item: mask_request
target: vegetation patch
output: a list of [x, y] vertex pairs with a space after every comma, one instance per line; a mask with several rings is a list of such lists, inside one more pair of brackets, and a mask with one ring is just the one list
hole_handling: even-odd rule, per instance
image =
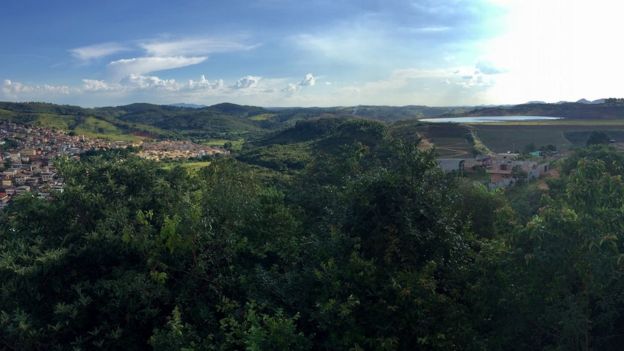
[[211, 139], [203, 141], [200, 143], [208, 146], [219, 147], [226, 147], [230, 150], [235, 151], [240, 151], [244, 145], [245, 141], [243, 138], [241, 138], [233, 140], [223, 139]]
[[61, 115], [46, 113], [37, 114], [34, 124], [41, 127], [62, 130], [69, 130], [71, 126], [76, 122], [75, 117], [68, 115]]
[[261, 114], [250, 117], [249, 119], [253, 121], [264, 121], [269, 120], [275, 116], [275, 114], [267, 113], [263, 113], [265, 114]]
[[74, 130], [76, 134], [88, 136], [90, 137], [124, 141], [136, 141], [141, 139], [140, 137], [133, 135], [125, 134], [117, 127], [111, 123], [104, 120], [90, 116], [83, 119]]
[[161, 164], [161, 168], [166, 170], [170, 170], [178, 166], [183, 168], [189, 171], [195, 172], [203, 168], [207, 167], [212, 163], [209, 161], [176, 161], [170, 162], [163, 161]]

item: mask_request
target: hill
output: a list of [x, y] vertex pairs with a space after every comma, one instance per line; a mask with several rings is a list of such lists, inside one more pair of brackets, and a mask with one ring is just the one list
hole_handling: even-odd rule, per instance
[[119, 120], [131, 123], [149, 125], [164, 130], [177, 133], [182, 137], [201, 138], [236, 138], [242, 136], [262, 134], [263, 130], [256, 122], [247, 118], [251, 114], [265, 112], [262, 108], [251, 108], [235, 105], [227, 106], [223, 104], [199, 109], [145, 104], [132, 104], [134, 105], [120, 106], [115, 108]]
[[[465, 112], [467, 108], [457, 108], [414, 106], [393, 107], [389, 106], [370, 106], [311, 108], [266, 108], [225, 103], [209, 106], [183, 105], [160, 105], [144, 103], [136, 103], [122, 106], [91, 108], [43, 103], [7, 103], [0, 103], [0, 119], [11, 120], [77, 132], [100, 137], [121, 139], [146, 137], [189, 138], [200, 140], [255, 140], [265, 135], [294, 126], [300, 121], [314, 120], [326, 118], [351, 119], [356, 118], [390, 122], [436, 116], [444, 114]], [[302, 125], [298, 128], [306, 128]]]
[[237, 157], [240, 161], [278, 171], [295, 171], [302, 170], [314, 156], [317, 152], [334, 153], [339, 153], [344, 146], [353, 145], [356, 141], [367, 147], [375, 147], [384, 137], [386, 127], [380, 122], [360, 119], [340, 118], [322, 118], [310, 120], [298, 121], [293, 127], [270, 134], [254, 142], [247, 144], [243, 150]]
[[123, 106], [94, 108], [84, 108], [76, 106], [60, 105], [44, 103], [17, 103], [1, 102], [0, 107], [0, 119], [24, 123], [30, 123], [45, 127], [61, 129], [93, 136], [115, 139], [142, 138], [146, 137], [155, 138], [165, 137], [170, 138], [218, 138], [235, 139], [241, 136], [262, 134], [266, 131], [261, 122], [248, 118], [268, 112], [265, 109], [258, 107], [223, 104], [200, 108], [138, 103]]
[[565, 102], [556, 104], [540, 103], [531, 103], [518, 105], [486, 107], [480, 107], [457, 113], [449, 113], [444, 116], [526, 116], [524, 115], [561, 117], [579, 119], [611, 119], [624, 118], [624, 103], [611, 103], [607, 102], [603, 103]]
[[[440, 152], [446, 156], [471, 154], [473, 146], [470, 138], [481, 135], [499, 150], [505, 150], [523, 144], [526, 140], [514, 140], [510, 143], [497, 137], [498, 133], [489, 133], [489, 129], [517, 128], [509, 125], [503, 127], [485, 126], [476, 126], [471, 129], [477, 133], [456, 130], [458, 135], [449, 138], [438, 135], [440, 128], [449, 130], [458, 128], [446, 127], [424, 127], [417, 120], [428, 117], [533, 115], [566, 117], [555, 124], [567, 123], [576, 127], [563, 130], [555, 126], [550, 128], [554, 133], [584, 132], [593, 130], [596, 124], [617, 123], [624, 118], [624, 102], [616, 99], [606, 99], [601, 103], [571, 102], [552, 104], [538, 102], [511, 106], [454, 107], [402, 106], [355, 106], [351, 107], [267, 108], [226, 103], [209, 106], [160, 105], [144, 103], [137, 103], [121, 106], [92, 108], [44, 103], [18, 103], [0, 102], [0, 120], [8, 120], [75, 132], [89, 136], [119, 140], [135, 140], [149, 138], [191, 139], [202, 143], [215, 144], [252, 142], [257, 147], [272, 145], [296, 144], [293, 140], [309, 138], [313, 139], [342, 123], [336, 121], [357, 119], [376, 121], [396, 125], [392, 129], [409, 137], [424, 138], [426, 142], [436, 144]], [[615, 128], [612, 134], [618, 138], [622, 126], [603, 126], [605, 130]], [[553, 136], [542, 133], [544, 138], [530, 141], [540, 144]], [[566, 137], [561, 139], [561, 147], [569, 144]], [[573, 135], [574, 140], [581, 139], [583, 135]], [[582, 128], [575, 125], [583, 124]]]

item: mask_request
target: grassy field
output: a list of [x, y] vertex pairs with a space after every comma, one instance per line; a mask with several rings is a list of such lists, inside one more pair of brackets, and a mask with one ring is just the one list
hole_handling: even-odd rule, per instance
[[[531, 121], [519, 121], [498, 123], [446, 124], [448, 123], [432, 124], [408, 125], [401, 128], [424, 138], [426, 143], [435, 145], [438, 155], [445, 158], [459, 158], [472, 156], [474, 149], [490, 150], [496, 152], [523, 151], [527, 145], [532, 144], [537, 148], [551, 144], [563, 151], [568, 150], [574, 147], [584, 146], [591, 132], [596, 131], [604, 132], [612, 139], [619, 143], [624, 143], [624, 119], [605, 119], [583, 120], [565, 119], [563, 120]], [[473, 138], [467, 136], [472, 132]]]
[[518, 121], [478, 123], [468, 123], [468, 125], [477, 126], [553, 126], [581, 126], [585, 127], [614, 126], [620, 126], [624, 127], [624, 119], [560, 119], [558, 120], [544, 120], [522, 121]]
[[493, 151], [500, 152], [523, 150], [525, 146], [532, 143], [537, 147], [553, 144], [560, 150], [567, 150], [573, 147], [584, 145], [591, 131], [602, 131], [617, 142], [624, 142], [624, 120], [599, 120], [594, 123], [587, 123], [590, 121], [571, 121], [547, 122], [539, 121], [532, 123], [484, 124], [475, 124], [471, 126], [479, 139]]
[[136, 141], [141, 139], [140, 137], [133, 135], [123, 133], [118, 127], [106, 121], [92, 117], [86, 117], [82, 123], [78, 125], [75, 129], [76, 134], [83, 135], [96, 138], [100, 138], [119, 141]]
[[472, 157], [472, 145], [464, 138], [437, 138], [433, 139], [427, 139], [435, 145], [436, 150], [439, 157], [448, 158], [457, 158]]
[[35, 125], [40, 127], [56, 129], [63, 130], [68, 130], [73, 123], [75, 123], [75, 119], [73, 116], [52, 114], [46, 113], [37, 114], [37, 117], [34, 123]]
[[417, 133], [424, 138], [426, 143], [433, 144], [439, 157], [448, 158], [457, 158], [472, 157], [474, 146], [470, 140], [471, 131], [467, 126], [456, 124], [429, 124], [415, 126], [410, 128], [412, 133]]
[[0, 120], [12, 120], [15, 116], [16, 115], [14, 112], [2, 109], [0, 109]]

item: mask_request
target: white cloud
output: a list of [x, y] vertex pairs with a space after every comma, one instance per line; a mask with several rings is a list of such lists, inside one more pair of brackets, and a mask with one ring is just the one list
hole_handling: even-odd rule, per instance
[[296, 84], [290, 83], [281, 91], [292, 94], [296, 92], [300, 89], [300, 86]]
[[108, 43], [104, 43], [92, 45], [76, 48], [69, 50], [72, 55], [76, 58], [83, 61], [87, 61], [104, 57], [108, 56], [124, 51], [129, 50], [128, 47], [118, 43], [110, 42]]
[[[113, 81], [117, 83], [124, 79], [127, 83], [151, 73], [166, 70], [181, 68], [202, 63], [212, 54], [246, 50], [251, 50], [259, 45], [245, 44], [242, 40], [223, 38], [213, 38], [197, 37], [195, 38], [185, 38], [173, 40], [153, 40], [123, 44], [111, 42], [91, 45], [77, 48], [70, 50], [71, 55], [82, 61], [88, 61], [112, 55], [120, 52], [133, 50], [144, 51], [144, 55], [136, 57], [118, 59], [108, 63], [107, 68]], [[89, 91], [120, 90], [115, 85], [101, 81], [85, 80], [82, 88]], [[219, 87], [219, 82], [200, 81], [189, 81], [194, 88]], [[240, 88], [251, 87], [255, 86], [252, 76], [250, 81], [240, 81]], [[151, 81], [140, 81], [140, 85], [158, 85], [162, 82]]]
[[123, 85], [127, 88], [144, 90], [147, 89], [161, 89], [171, 91], [177, 91], [181, 88], [180, 84], [175, 81], [175, 79], [162, 79], [156, 76], [145, 76], [141, 75], [131, 74], [120, 82]]
[[245, 44], [236, 40], [217, 38], [187, 38], [178, 40], [162, 41], [157, 40], [141, 43], [140, 46], [151, 56], [202, 56], [217, 53], [221, 53], [248, 50], [258, 47], [255, 45]]
[[112, 85], [102, 80], [84, 79], [83, 80], [83, 85], [82, 87], [83, 91], [93, 92], [102, 91], [109, 91], [118, 90], [120, 86], [116, 85]]
[[70, 87], [63, 85], [50, 85], [46, 84], [42, 85], [30, 85], [5, 79], [3, 83], [2, 88], [3, 93], [9, 96], [14, 96], [28, 94], [32, 95], [49, 94], [61, 94], [65, 95], [70, 94], [71, 90]]
[[200, 79], [196, 81], [192, 80], [189, 80], [187, 86], [190, 90], [213, 89], [220, 89], [224, 88], [224, 81], [221, 79], [213, 81], [210, 81], [206, 79], [204, 75], [201, 75]]
[[190, 80], [185, 84], [172, 79], [163, 79], [157, 76], [149, 75], [141, 75], [131, 74], [117, 82], [109, 82], [101, 80], [83, 79], [83, 83], [81, 91], [85, 93], [108, 92], [123, 92], [128, 93], [140, 90], [145, 91], [152, 90], [156, 90], [174, 92], [200, 92], [222, 90], [224, 91], [225, 85], [222, 79], [211, 81], [207, 79], [202, 74], [198, 80]]
[[148, 73], [171, 69], [184, 67], [197, 64], [205, 61], [208, 57], [196, 57], [172, 56], [170, 57], [142, 57], [126, 59], [122, 59], [110, 62], [108, 65], [110, 71], [112, 72], [113, 78], [118, 80], [131, 75], [140, 75]]
[[[132, 102], [138, 100], [162, 103], [174, 102], [215, 103], [224, 101], [271, 106], [298, 106], [356, 105], [361, 103], [407, 105], [405, 104], [453, 105], [488, 102], [483, 99], [484, 92], [490, 89], [492, 84], [500, 75], [485, 75], [473, 66], [459, 66], [446, 69], [428, 69], [410, 68], [395, 70], [385, 78], [351, 83], [330, 84], [311, 73], [306, 74], [301, 80], [262, 77], [249, 75], [234, 81], [225, 82], [220, 79], [209, 80], [203, 75], [195, 79], [180, 81], [147, 74], [131, 74], [117, 81], [113, 80], [82, 79], [82, 86], [75, 88], [49, 85], [33, 86], [6, 80], [2, 91], [10, 98], [21, 99], [46, 97], [48, 100], [63, 101], [48, 92], [64, 92], [70, 96], [81, 96], [82, 101], [91, 101], [95, 104]], [[324, 83], [322, 89], [309, 89], [312, 85], [316, 86], [319, 81]], [[297, 93], [306, 90], [305, 94]]]
[[258, 76], [253, 76], [250, 75], [243, 77], [236, 81], [232, 88], [237, 89], [249, 89], [256, 88], [262, 78]]
[[290, 83], [284, 88], [280, 91], [292, 94], [293, 94], [297, 92], [303, 88], [304, 87], [314, 86], [316, 83], [317, 78], [311, 73], [307, 73], [301, 81], [296, 84], [292, 83]]
[[304, 78], [299, 84], [299, 86], [314, 86], [316, 82], [316, 77], [311, 73], [307, 73]]

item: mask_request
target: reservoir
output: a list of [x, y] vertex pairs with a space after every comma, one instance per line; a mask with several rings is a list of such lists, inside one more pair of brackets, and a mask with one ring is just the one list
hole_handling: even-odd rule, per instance
[[556, 120], [563, 118], [560, 117], [532, 116], [475, 116], [471, 117], [459, 117], [437, 118], [430, 118], [420, 119], [419, 121], [427, 122], [432, 123], [494, 123], [522, 121]]

